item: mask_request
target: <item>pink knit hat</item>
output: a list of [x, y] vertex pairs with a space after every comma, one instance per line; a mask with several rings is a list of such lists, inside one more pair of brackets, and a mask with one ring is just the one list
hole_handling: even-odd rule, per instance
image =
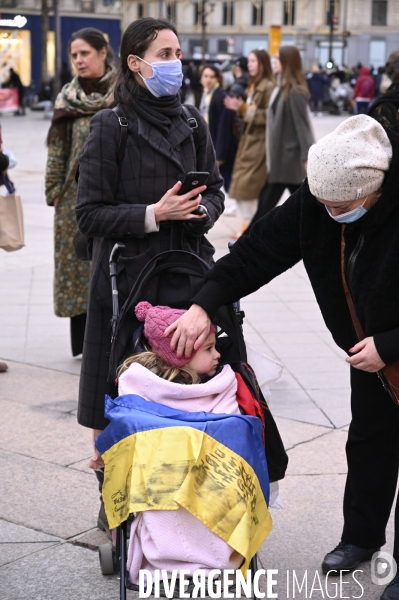
[[[150, 345], [153, 352], [163, 358], [166, 362], [172, 366], [181, 367], [188, 363], [193, 357], [196, 351], [194, 349], [190, 358], [183, 356], [179, 359], [175, 352], [171, 350], [170, 343], [172, 336], [164, 337], [163, 335], [166, 328], [173, 323], [183, 314], [188, 311], [180, 309], [175, 309], [165, 306], [153, 306], [149, 303], [145, 301], [136, 304], [135, 311], [138, 320], [144, 322], [144, 333]], [[210, 329], [209, 333], [216, 333], [216, 327], [211, 323]]]

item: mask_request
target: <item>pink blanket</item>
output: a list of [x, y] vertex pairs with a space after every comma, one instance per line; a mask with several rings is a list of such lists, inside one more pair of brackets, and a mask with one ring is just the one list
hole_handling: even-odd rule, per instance
[[[138, 514], [133, 522], [131, 530], [127, 564], [130, 580], [134, 583], [138, 583], [139, 569], [147, 569], [153, 573], [155, 569], [166, 569], [171, 577], [172, 569], [188, 569], [191, 573], [198, 569], [204, 569], [208, 574], [211, 569], [237, 569], [241, 565], [243, 557], [186, 510], [181, 507], [173, 511], [146, 511]], [[221, 372], [206, 383], [189, 385], [172, 383], [161, 379], [139, 364], [134, 363], [121, 376], [119, 382], [119, 394], [136, 394], [152, 401], [189, 412], [197, 412], [201, 411], [230, 414], [240, 414], [236, 398], [237, 385], [235, 375], [230, 366], [224, 366]]]

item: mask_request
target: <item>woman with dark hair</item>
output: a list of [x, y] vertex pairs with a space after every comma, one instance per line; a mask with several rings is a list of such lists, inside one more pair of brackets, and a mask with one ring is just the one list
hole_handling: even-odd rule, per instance
[[258, 208], [248, 228], [248, 232], [254, 223], [277, 205], [285, 189], [289, 189], [291, 194], [299, 188], [306, 175], [306, 167], [309, 148], [315, 141], [312, 126], [310, 121], [308, 103], [309, 93], [302, 67], [301, 55], [295, 46], [281, 46], [275, 65], [275, 71], [278, 75], [278, 85], [273, 92], [269, 104], [266, 133], [266, 150], [267, 180], [260, 194]]
[[[143, 267], [157, 254], [173, 249], [182, 249], [196, 253], [210, 265], [214, 250], [204, 236], [223, 212], [222, 179], [219, 174], [212, 142], [205, 122], [198, 110], [190, 106], [188, 110], [198, 126], [195, 135], [182, 108], [179, 92], [183, 76], [180, 45], [175, 28], [169, 21], [143, 17], [127, 26], [121, 43], [120, 64], [115, 90], [115, 98], [127, 121], [127, 137], [123, 159], [118, 164], [117, 155], [121, 137], [121, 128], [115, 111], [105, 110], [92, 117], [90, 133], [80, 160], [80, 172], [76, 212], [79, 230], [94, 240], [88, 316], [84, 345], [80, 383], [78, 418], [80, 424], [93, 430], [94, 440], [108, 423], [104, 416], [104, 395], [110, 391], [107, 381], [110, 341], [109, 324], [112, 314], [112, 304], [108, 262], [110, 253], [117, 239], [125, 244], [124, 256], [128, 259], [120, 269], [118, 277], [119, 301], [123, 304]], [[210, 172], [207, 186], [197, 187], [185, 194], [179, 195], [181, 175], [192, 171]], [[97, 450], [89, 465], [96, 470], [102, 465]], [[193, 214], [200, 204], [206, 208], [206, 215]]]
[[238, 111], [246, 124], [240, 140], [234, 164], [231, 183], [229, 190], [230, 197], [236, 199], [238, 211], [243, 222], [241, 229], [233, 238], [239, 237], [247, 227], [250, 220], [256, 210], [259, 194], [265, 182], [267, 174], [266, 170], [265, 139], [266, 113], [272, 91], [274, 87], [274, 80], [269, 55], [265, 49], [255, 49], [250, 52], [248, 60], [249, 84], [247, 90], [247, 99], [245, 103], [241, 97], [226, 97], [224, 101], [226, 108]]
[[55, 101], [54, 114], [48, 135], [48, 152], [45, 189], [47, 204], [55, 208], [54, 227], [55, 249], [54, 306], [57, 317], [70, 317], [72, 355], [76, 356], [82, 353], [87, 309], [90, 263], [79, 260], [75, 255], [73, 244], [73, 238], [77, 228], [75, 212], [77, 189], [75, 178], [79, 157], [89, 133], [89, 123], [92, 115], [113, 103], [113, 88], [116, 72], [113, 66], [113, 53], [104, 36], [99, 30], [92, 28], [84, 28], [73, 34], [69, 43], [69, 54], [77, 73], [73, 80], [62, 88]]
[[204, 90], [200, 105], [200, 111], [205, 120], [208, 124], [216, 155], [217, 163], [224, 181], [224, 188], [228, 193], [230, 184], [232, 171], [238, 145], [238, 141], [236, 136], [234, 136], [233, 127], [235, 112], [228, 109], [224, 106], [224, 99], [228, 94], [223, 88], [223, 79], [221, 71], [216, 67], [212, 65], [205, 65], [201, 74], [201, 83]]

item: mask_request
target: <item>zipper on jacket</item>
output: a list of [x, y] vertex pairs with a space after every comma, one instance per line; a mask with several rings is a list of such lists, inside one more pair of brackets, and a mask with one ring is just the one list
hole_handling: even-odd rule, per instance
[[361, 233], [358, 240], [356, 245], [349, 258], [347, 268], [347, 283], [349, 290], [352, 290], [351, 282], [353, 275], [355, 262], [362, 247], [364, 242], [364, 237], [363, 233]]

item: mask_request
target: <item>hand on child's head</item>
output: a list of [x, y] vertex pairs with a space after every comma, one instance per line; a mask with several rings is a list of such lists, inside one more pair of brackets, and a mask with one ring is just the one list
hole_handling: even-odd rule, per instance
[[186, 364], [199, 375], [203, 375], [206, 374], [212, 376], [214, 375], [218, 366], [220, 355], [216, 348], [216, 337], [215, 333], [211, 333], [197, 351], [192, 359]]

